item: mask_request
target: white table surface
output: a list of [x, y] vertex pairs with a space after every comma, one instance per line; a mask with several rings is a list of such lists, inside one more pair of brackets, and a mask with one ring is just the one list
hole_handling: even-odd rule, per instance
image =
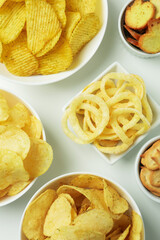
[[152, 131], [147, 138], [146, 138], [128, 154], [120, 160], [114, 165], [108, 165], [95, 151], [90, 145], [82, 146], [74, 143], [64, 135], [61, 126], [62, 108], [67, 101], [110, 65], [110, 64], [117, 60], [120, 63], [131, 73], [138, 74], [144, 78], [148, 92], [160, 105], [160, 57], [156, 58], [145, 59], [134, 56], [126, 49], [120, 39], [118, 31], [118, 16], [122, 7], [127, 2], [124, 0], [108, 0], [109, 10], [109, 16], [107, 30], [105, 36], [101, 45], [97, 52], [87, 65], [77, 73], [71, 77], [60, 82], [44, 86], [37, 86], [33, 87], [21, 85], [13, 84], [0, 79], [0, 87], [4, 87], [9, 90], [13, 90], [17, 95], [21, 96], [29, 102], [37, 111], [43, 123], [46, 133], [48, 142], [51, 144], [54, 150], [54, 160], [52, 165], [48, 171], [38, 179], [32, 188], [23, 196], [15, 202], [0, 208], [0, 240], [19, 240], [19, 225], [22, 213], [28, 201], [38, 188], [51, 179], [65, 173], [77, 171], [87, 171], [100, 174], [113, 179], [121, 184], [132, 196], [139, 207], [143, 217], [146, 231], [146, 240], [160, 240], [160, 204], [154, 202], [146, 197], [141, 191], [136, 183], [134, 169], [136, 155], [141, 146], [150, 138], [159, 134], [159, 127]]

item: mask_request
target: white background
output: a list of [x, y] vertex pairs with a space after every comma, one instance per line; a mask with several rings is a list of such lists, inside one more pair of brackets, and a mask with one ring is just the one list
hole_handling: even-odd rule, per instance
[[38, 188], [51, 179], [62, 174], [75, 171], [87, 171], [100, 174], [113, 179], [120, 183], [132, 196], [139, 207], [143, 217], [146, 231], [146, 240], [160, 240], [160, 204], [154, 202], [146, 197], [141, 191], [136, 183], [134, 169], [136, 155], [141, 146], [149, 139], [154, 136], [160, 134], [159, 127], [155, 130], [128, 154], [122, 159], [112, 166], [108, 165], [95, 151], [90, 145], [82, 146], [74, 143], [64, 135], [61, 126], [62, 108], [67, 101], [110, 65], [110, 64], [117, 60], [128, 72], [141, 75], [145, 81], [147, 89], [151, 96], [160, 104], [160, 57], [156, 58], [145, 59], [134, 56], [126, 49], [120, 39], [118, 31], [118, 16], [122, 7], [127, 2], [124, 0], [108, 0], [109, 10], [109, 17], [107, 29], [105, 36], [101, 45], [97, 52], [89, 63], [77, 73], [71, 77], [60, 82], [44, 86], [37, 86], [33, 87], [13, 84], [0, 79], [0, 87], [4, 87], [14, 91], [17, 95], [21, 96], [29, 102], [35, 109], [38, 113], [43, 123], [46, 133], [48, 142], [51, 144], [54, 150], [54, 161], [47, 173], [40, 177], [30, 190], [23, 196], [15, 202], [4, 207], [0, 208], [0, 240], [19, 240], [19, 225], [22, 213], [28, 201]]

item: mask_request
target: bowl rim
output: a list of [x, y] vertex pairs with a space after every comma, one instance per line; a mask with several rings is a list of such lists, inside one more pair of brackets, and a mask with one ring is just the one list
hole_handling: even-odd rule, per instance
[[[81, 63], [77, 65], [79, 66], [73, 68], [72, 70], [64, 71], [61, 73], [67, 73], [63, 76], [56, 79], [53, 79], [55, 74], [46, 75], [42, 75], [32, 76], [30, 76], [35, 78], [33, 79], [41, 79], [43, 80], [39, 80], [29, 81], [28, 77], [19, 77], [11, 74], [11, 76], [6, 76], [0, 73], [0, 78], [9, 82], [15, 82], [13, 83], [29, 86], [37, 86], [46, 85], [61, 81], [66, 79], [70, 77], [76, 73], [84, 67], [93, 57], [99, 48], [102, 42], [106, 31], [108, 20], [108, 0], [101, 0], [101, 2], [103, 6], [102, 8], [103, 10], [104, 22], [103, 20], [102, 26], [100, 30], [101, 34], [100, 39], [95, 45], [95, 46], [94, 50], [92, 47], [92, 52], [88, 58], [84, 58], [86, 59]], [[23, 78], [24, 80], [19, 80]], [[44, 78], [48, 78], [47, 80]], [[97, 36], [96, 34], [95, 38]], [[12, 77], [13, 75], [13, 79]]]
[[51, 184], [63, 178], [72, 177], [70, 176], [79, 175], [85, 174], [92, 175], [102, 178], [103, 178], [108, 181], [112, 184], [116, 186], [125, 196], [127, 201], [131, 201], [130, 202], [129, 204], [133, 204], [131, 205], [134, 206], [134, 211], [135, 211], [141, 216], [143, 225], [143, 232], [142, 234], [143, 240], [145, 240], [145, 230], [144, 221], [141, 213], [139, 208], [137, 204], [129, 192], [120, 184], [116, 181], [109, 177], [106, 177], [102, 174], [98, 174], [94, 172], [89, 172], [82, 171], [78, 172], [72, 172], [63, 174], [56, 177], [50, 180], [40, 187], [34, 194], [30, 199], [25, 207], [20, 220], [19, 229], [19, 240], [22, 240], [21, 236], [22, 232], [22, 226], [25, 213], [30, 203], [44, 190]]
[[150, 139], [142, 146], [137, 154], [135, 164], [135, 174], [137, 183], [139, 187], [145, 195], [154, 201], [158, 203], [160, 203], [160, 197], [157, 196], [153, 194], [148, 190], [145, 188], [140, 179], [139, 174], [139, 169], [140, 161], [141, 157], [140, 159], [141, 154], [155, 142], [160, 139], [160, 135], [158, 135]]
[[[35, 182], [36, 182], [37, 178], [36, 178], [32, 180], [31, 183], [28, 184], [27, 187], [25, 187], [22, 191], [17, 194], [13, 196], [5, 196], [7, 197], [3, 199], [1, 203], [1, 198], [0, 201], [0, 207], [6, 206], [7, 205], [15, 201], [21, 197], [23, 195], [32, 187]], [[35, 109], [24, 99], [20, 96], [18, 95], [13, 91], [11, 91], [6, 88], [0, 87], [0, 90], [5, 92], [11, 95], [12, 95], [18, 99], [24, 104], [31, 113], [33, 115], [38, 119], [41, 121], [39, 116]], [[42, 123], [42, 134], [43, 140], [47, 141], [46, 140], [46, 136], [45, 131]]]
[[160, 56], [160, 52], [152, 54], [151, 53], [147, 53], [141, 50], [136, 49], [134, 46], [127, 42], [127, 41], [124, 36], [122, 32], [122, 18], [125, 11], [128, 5], [130, 5], [133, 1], [134, 0], [129, 0], [123, 7], [120, 12], [118, 20], [118, 28], [120, 36], [122, 41], [125, 45], [125, 46], [129, 48], [129, 50], [133, 51], [135, 53], [133, 54], [139, 55], [139, 56], [148, 58], [152, 57], [156, 57]]

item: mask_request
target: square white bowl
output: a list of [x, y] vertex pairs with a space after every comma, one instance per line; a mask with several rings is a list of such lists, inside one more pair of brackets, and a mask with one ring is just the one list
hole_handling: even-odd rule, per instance
[[[101, 152], [92, 144], [93, 147], [106, 162], [111, 165], [115, 163], [121, 158], [124, 156], [147, 136], [149, 132], [160, 124], [160, 107], [152, 97], [148, 94], [147, 93], [148, 100], [151, 106], [153, 113], [153, 120], [151, 126], [151, 127], [148, 132], [138, 137], [136, 140], [128, 150], [121, 154], [116, 154], [118, 155], [112, 154], [106, 154]], [[92, 83], [99, 80], [100, 79], [106, 74], [110, 72], [115, 72], [128, 73], [126, 69], [121, 66], [118, 62], [115, 62], [112, 64], [97, 77], [90, 83]], [[78, 93], [63, 107], [63, 111], [65, 111], [75, 97], [79, 95], [83, 90]]]

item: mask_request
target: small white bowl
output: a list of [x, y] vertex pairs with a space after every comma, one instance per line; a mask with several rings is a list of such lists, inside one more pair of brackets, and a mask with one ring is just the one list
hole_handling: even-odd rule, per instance
[[142, 183], [140, 179], [140, 168], [141, 162], [140, 164], [141, 159], [141, 155], [150, 147], [153, 145], [152, 144], [158, 140], [160, 140], [160, 135], [158, 136], [157, 136], [151, 139], [145, 143], [138, 153], [136, 159], [135, 166], [135, 170], [136, 180], [139, 187], [145, 195], [154, 201], [157, 201], [155, 202], [160, 203], [160, 197], [157, 196], [153, 194], [148, 190], [145, 187]]
[[[152, 96], [147, 95], [150, 104], [153, 112], [153, 120], [151, 126], [151, 127], [148, 132], [138, 137], [128, 150], [123, 153], [115, 155], [116, 154], [106, 154], [99, 151], [95, 146], [96, 145], [91, 144], [96, 151], [107, 163], [111, 164], [111, 165], [115, 163], [119, 160], [124, 156], [132, 149], [141, 141], [147, 136], [149, 132], [160, 124], [160, 106], [150, 97]], [[128, 73], [126, 69], [121, 66], [118, 62], [115, 62], [112, 64], [97, 77], [92, 81], [90, 82], [92, 83], [99, 80], [100, 79], [105, 75], [110, 72], [117, 72], [124, 73]], [[63, 112], [66, 110], [74, 98], [80, 94], [83, 90], [79, 92], [73, 97], [72, 97], [70, 101], [66, 103], [64, 107], [63, 108]]]
[[[25, 105], [28, 110], [29, 110], [30, 114], [34, 116], [38, 119], [40, 120], [40, 119], [37, 113], [32, 106], [28, 103], [22, 98], [18, 96], [14, 93], [5, 89], [2, 89], [1, 87], [0, 91], [7, 100], [10, 107], [14, 106], [15, 104], [19, 102]], [[32, 186], [35, 182], [37, 178], [35, 178], [26, 188], [19, 193], [14, 196], [6, 196], [0, 199], [0, 207], [7, 205], [16, 200], [26, 193]], [[42, 139], [46, 141], [46, 137], [45, 132], [43, 127], [42, 132]]]
[[133, 1], [130, 1], [125, 4], [125, 5], [122, 9], [119, 16], [118, 23], [118, 28], [120, 36], [122, 41], [129, 51], [133, 53], [133, 54], [138, 56], [140, 57], [147, 58], [156, 57], [160, 56], [160, 52], [155, 54], [152, 54], [146, 53], [143, 51], [137, 48], [131, 44], [126, 40], [125, 32], [126, 30], [124, 29], [125, 17], [125, 11], [129, 4], [130, 5], [131, 5]]
[[[112, 186], [119, 192], [119, 194], [127, 200], [130, 206], [130, 210], [134, 210], [136, 212], [142, 217], [142, 216], [138, 207], [136, 203], [129, 193], [120, 185], [116, 182], [112, 180], [107, 178], [104, 176], [92, 173], [84, 172], [72, 172], [74, 173], [70, 173], [62, 175], [51, 180], [41, 187], [33, 196], [28, 203], [22, 215], [22, 216], [19, 229], [19, 240], [27, 240], [22, 230], [22, 226], [25, 213], [30, 203], [42, 193], [48, 189], [51, 188], [56, 190], [60, 185], [61, 183], [66, 184], [68, 184], [70, 180], [79, 175], [83, 174], [92, 175], [103, 178], [108, 181], [109, 181]], [[144, 222], [143, 224], [143, 228], [140, 240], [145, 240], [145, 233]], [[143, 219], [142, 220], [143, 222]]]
[[96, 36], [88, 43], [86, 45], [77, 55], [74, 59], [72, 65], [65, 71], [56, 74], [46, 75], [41, 75], [26, 77], [21, 77], [15, 76], [10, 73], [9, 73], [4, 64], [0, 64], [0, 78], [11, 82], [28, 85], [43, 85], [52, 83], [60, 81], [72, 75], [78, 71], [84, 66], [86, 65], [96, 52], [100, 45], [103, 39], [106, 30], [108, 19], [108, 5], [107, 0], [97, 0], [96, 12], [100, 19], [101, 25], [102, 25], [100, 30]]

